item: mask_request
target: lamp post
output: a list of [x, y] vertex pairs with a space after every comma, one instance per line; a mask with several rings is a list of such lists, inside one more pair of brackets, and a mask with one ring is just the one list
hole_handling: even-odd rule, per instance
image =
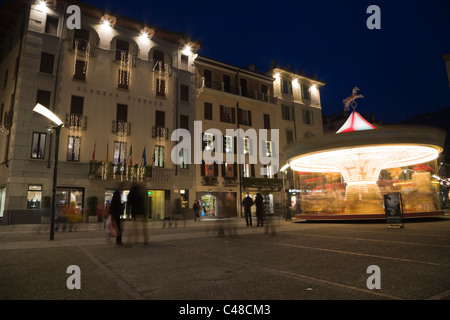
[[55, 219], [56, 203], [57, 174], [57, 170], [59, 149], [59, 142], [61, 129], [64, 125], [63, 121], [51, 111], [39, 103], [34, 107], [33, 111], [40, 114], [44, 116], [57, 125], [50, 125], [46, 127], [51, 131], [54, 129], [56, 134], [55, 141], [54, 169], [53, 177], [52, 196], [51, 218], [50, 233], [50, 240], [54, 240]]

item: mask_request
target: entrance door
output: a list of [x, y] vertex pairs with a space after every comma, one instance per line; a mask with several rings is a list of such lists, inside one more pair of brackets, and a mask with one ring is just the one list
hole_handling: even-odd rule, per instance
[[154, 219], [164, 219], [165, 217], [165, 191], [163, 190], [148, 190], [148, 206], [149, 218]]

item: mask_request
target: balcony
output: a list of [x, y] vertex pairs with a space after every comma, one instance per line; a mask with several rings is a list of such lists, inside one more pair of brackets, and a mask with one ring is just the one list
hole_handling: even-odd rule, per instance
[[131, 133], [131, 123], [130, 123], [123, 121], [113, 120], [112, 123], [112, 133], [116, 134], [120, 136], [129, 136]]
[[153, 59], [151, 60], [153, 71], [153, 72], [158, 73], [161, 75], [165, 75], [169, 76], [172, 75], [172, 65], [168, 63], [161, 60]]
[[223, 186], [227, 186], [229, 187], [236, 186], [240, 183], [239, 182], [237, 178], [238, 177], [224, 177], [223, 180]]
[[223, 82], [218, 82], [206, 80], [203, 76], [202, 81], [200, 87], [197, 89], [203, 89], [207, 88], [235, 95], [239, 95], [239, 96], [248, 98], [273, 104], [277, 104], [277, 99], [271, 96], [266, 93], [256, 91], [252, 91], [241, 87], [234, 87]]
[[125, 50], [115, 49], [114, 53], [114, 57], [113, 61], [120, 64], [122, 68], [127, 68], [136, 67], [136, 64], [137, 56], [130, 53], [130, 52]]
[[70, 129], [73, 130], [81, 131], [81, 130], [85, 131], [87, 128], [87, 117], [83, 115], [79, 114], [70, 113], [66, 113], [65, 126]]
[[169, 129], [165, 127], [157, 126], [153, 126], [152, 129], [152, 138], [157, 139], [168, 140], [169, 136]]
[[89, 161], [89, 179], [94, 180], [106, 180], [129, 181], [148, 181], [152, 179], [152, 166], [132, 165], [125, 164], [119, 163], [119, 164], [100, 162], [102, 161]]
[[84, 39], [79, 39], [69, 38], [67, 39], [68, 43], [67, 47], [69, 51], [76, 53], [77, 55], [79, 54], [84, 56], [87, 55], [91, 56], [95, 56], [96, 49], [97, 45], [94, 43], [88, 42], [88, 41]]
[[202, 178], [202, 182], [201, 180], [202, 186], [216, 186], [218, 185], [218, 181], [217, 177], [211, 176], [205, 176], [203, 177]]

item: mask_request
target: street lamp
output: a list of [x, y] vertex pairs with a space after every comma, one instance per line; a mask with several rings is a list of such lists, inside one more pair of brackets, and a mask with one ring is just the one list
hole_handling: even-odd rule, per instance
[[52, 121], [56, 125], [52, 125], [46, 126], [50, 132], [54, 129], [56, 133], [54, 165], [53, 183], [52, 190], [52, 200], [51, 217], [50, 236], [50, 240], [54, 240], [55, 219], [56, 201], [57, 174], [58, 157], [59, 149], [59, 141], [61, 129], [64, 125], [63, 121], [51, 111], [39, 103], [34, 107], [33, 111], [42, 115]]

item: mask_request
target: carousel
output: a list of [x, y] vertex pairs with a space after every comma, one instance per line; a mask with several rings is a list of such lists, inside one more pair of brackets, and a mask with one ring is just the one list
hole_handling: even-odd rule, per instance
[[384, 218], [383, 195], [394, 191], [401, 193], [405, 217], [429, 216], [443, 214], [440, 198], [440, 188], [436, 173], [439, 169], [437, 159], [442, 151], [446, 135], [445, 131], [431, 127], [413, 126], [392, 126], [376, 127], [364, 119], [356, 110], [355, 99], [363, 96], [355, 94], [355, 89], [354, 94], [345, 100], [346, 108], [350, 105], [353, 109], [348, 119], [336, 133], [311, 138], [289, 146], [285, 150], [288, 164], [294, 173], [294, 181], [297, 190], [295, 216], [301, 219], [341, 219], [360, 218], [365, 219]]

